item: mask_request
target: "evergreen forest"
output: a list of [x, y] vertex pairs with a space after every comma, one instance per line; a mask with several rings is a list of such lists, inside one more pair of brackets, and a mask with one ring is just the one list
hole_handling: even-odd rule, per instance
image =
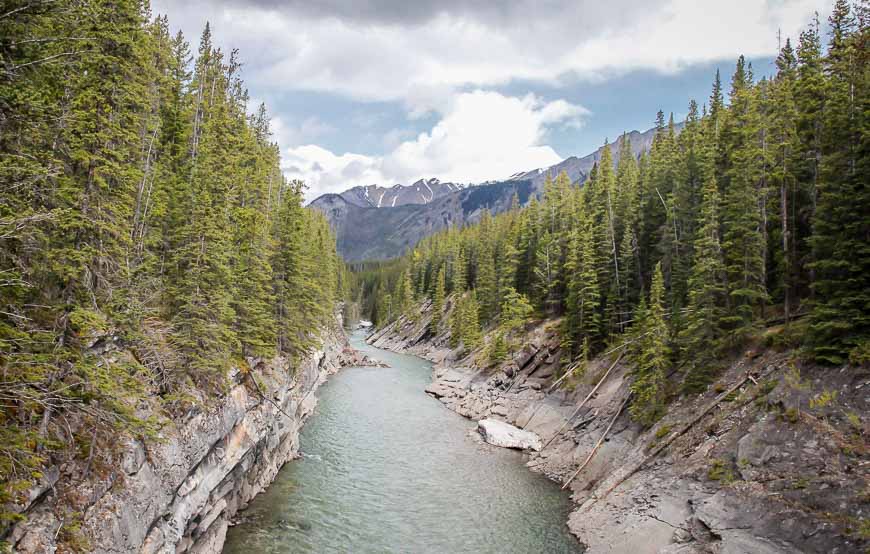
[[673, 394], [703, 391], [735, 352], [752, 341], [801, 349], [803, 356], [821, 364], [866, 364], [870, 359], [870, 131], [870, 8], [837, 0], [825, 34], [818, 20], [812, 21], [795, 41], [785, 38], [776, 61], [775, 75], [757, 78], [751, 65], [741, 55], [729, 79], [716, 73], [709, 98], [690, 102], [682, 127], [659, 111], [651, 150], [635, 158], [627, 135], [605, 150], [589, 179], [577, 187], [565, 174], [549, 176], [541, 197], [496, 216], [484, 211], [475, 225], [447, 230], [424, 240], [401, 260], [358, 266], [356, 294], [375, 323], [381, 327], [401, 316], [416, 317], [418, 302], [432, 300], [436, 330], [446, 298], [451, 298], [449, 329], [454, 346], [462, 345], [468, 351], [480, 346], [483, 332], [493, 333], [485, 351], [493, 363], [505, 359], [511, 333], [531, 317], [560, 319], [565, 368], [623, 346], [634, 366], [632, 416], [648, 425], [659, 419]]
[[[304, 184], [284, 180], [265, 105], [252, 106], [241, 77], [242, 55], [216, 47], [207, 24], [194, 48], [181, 33], [171, 34], [166, 16], [153, 16], [145, 1], [6, 2], [0, 13], [0, 382], [0, 505], [13, 499], [38, 478], [50, 459], [81, 457], [89, 471], [94, 452], [116, 447], [118, 431], [143, 436], [155, 432], [157, 414], [141, 415], [141, 399], [157, 397], [169, 417], [219, 397], [231, 381], [253, 373], [257, 363], [280, 356], [287, 371], [318, 342], [318, 330], [333, 321], [335, 305], [348, 281], [327, 222], [320, 213], [302, 208]], [[3, 511], [4, 519], [21, 516]]]

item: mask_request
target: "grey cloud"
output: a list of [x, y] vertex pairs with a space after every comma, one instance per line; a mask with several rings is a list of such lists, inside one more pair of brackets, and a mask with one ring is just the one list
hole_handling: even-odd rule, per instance
[[518, 16], [532, 17], [536, 14], [563, 10], [569, 5], [578, 3], [559, 0], [506, 0], [502, 1], [482, 0], [323, 0], [316, 1], [295, 0], [217, 0], [220, 4], [236, 7], [248, 6], [289, 12], [313, 18], [334, 18], [347, 21], [381, 24], [416, 24], [423, 23], [443, 14], [447, 14], [487, 22], [503, 22], [511, 20]]

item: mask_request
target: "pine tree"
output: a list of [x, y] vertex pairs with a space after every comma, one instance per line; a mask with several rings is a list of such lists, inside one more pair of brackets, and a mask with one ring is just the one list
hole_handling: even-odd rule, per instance
[[762, 188], [762, 153], [759, 135], [759, 114], [757, 92], [752, 86], [751, 67], [747, 67], [741, 55], [732, 82], [732, 106], [726, 129], [727, 135], [726, 144], [729, 167], [726, 173], [727, 185], [723, 205], [723, 245], [730, 303], [730, 314], [725, 320], [735, 331], [735, 337], [739, 338], [749, 332], [754, 323], [755, 309], [766, 302], [763, 225], [759, 203], [766, 193]]
[[792, 245], [797, 274], [795, 286], [799, 294], [804, 295], [810, 291], [809, 284], [813, 279], [812, 252], [809, 245], [817, 199], [821, 157], [822, 112], [825, 92], [825, 78], [822, 67], [821, 39], [819, 33], [819, 23], [817, 17], [812, 24], [801, 33], [797, 51], [798, 64], [794, 98], [797, 112], [796, 128], [798, 143], [796, 155], [795, 175], [797, 180], [795, 200], [792, 204], [794, 238]]
[[451, 314], [451, 319], [450, 324], [451, 332], [450, 345], [454, 348], [461, 344], [466, 352], [474, 349], [480, 344], [481, 338], [481, 332], [478, 314], [479, 306], [477, 301], [475, 292], [472, 291], [460, 297], [456, 300], [456, 304]]
[[538, 242], [535, 258], [537, 263], [534, 269], [537, 302], [541, 309], [551, 314], [556, 314], [559, 310], [559, 291], [561, 275], [559, 269], [559, 260], [561, 253], [557, 239], [549, 231], [545, 231]]
[[770, 178], [771, 190], [776, 192], [771, 199], [774, 206], [768, 251], [772, 253], [771, 262], [772, 269], [768, 279], [769, 287], [783, 303], [783, 309], [786, 322], [790, 322], [796, 283], [795, 217], [797, 196], [797, 185], [796, 168], [800, 162], [798, 158], [797, 111], [794, 98], [794, 85], [797, 62], [790, 41], [786, 41], [777, 59], [778, 74], [772, 84], [770, 118], [771, 130], [771, 151], [772, 169]]
[[462, 327], [465, 316], [464, 314], [466, 303], [464, 300], [464, 293], [460, 293], [456, 297], [452, 311], [450, 313], [450, 318], [449, 322], [450, 328], [450, 337], [449, 344], [451, 348], [457, 348], [461, 342], [462, 338]]
[[654, 270], [648, 308], [639, 311], [641, 318], [637, 323], [639, 330], [636, 346], [634, 347], [635, 377], [631, 387], [634, 397], [630, 410], [633, 419], [646, 426], [650, 426], [663, 415], [665, 407], [665, 376], [670, 363], [669, 332], [666, 317], [664, 279], [661, 269], [661, 264], [657, 264]]
[[221, 52], [210, 50], [205, 36], [197, 66], [198, 76], [194, 79], [211, 82], [216, 92], [203, 100], [200, 106], [199, 134], [194, 138], [196, 145], [195, 164], [191, 174], [186, 209], [188, 220], [178, 232], [179, 243], [172, 255], [175, 279], [169, 286], [173, 298], [172, 321], [174, 329], [173, 341], [185, 359], [188, 367], [202, 381], [220, 384], [229, 366], [231, 353], [236, 349], [237, 336], [232, 327], [235, 315], [232, 306], [232, 274], [230, 257], [232, 237], [229, 214], [234, 195], [232, 178], [224, 171], [225, 163], [232, 156], [228, 151], [231, 116], [225, 95], [228, 85]]
[[394, 295], [399, 303], [399, 308], [402, 314], [409, 318], [413, 318], [414, 310], [414, 287], [410, 269], [406, 269], [403, 273], [397, 284], [397, 291]]
[[477, 270], [475, 288], [480, 305], [480, 315], [483, 321], [488, 322], [497, 317], [499, 308], [498, 289], [498, 284], [495, 266], [495, 259], [489, 236], [482, 235], [477, 258]]
[[509, 347], [503, 331], [497, 330], [494, 334], [487, 349], [487, 360], [490, 365], [497, 365], [507, 358]]
[[432, 332], [437, 334], [439, 325], [441, 321], [444, 304], [445, 294], [445, 272], [443, 266], [438, 270], [432, 304], [432, 316], [430, 328]]
[[572, 238], [567, 266], [567, 272], [570, 277], [569, 283], [564, 337], [574, 353], [584, 339], [588, 341], [594, 351], [601, 339], [600, 293], [598, 281], [598, 262], [596, 253], [594, 235], [591, 223], [581, 207], [579, 226]]
[[[195, 396], [208, 400], [227, 385], [226, 370], [245, 356], [300, 354], [315, 343], [318, 328], [330, 323], [334, 301], [348, 286], [325, 218], [301, 206], [302, 184], [283, 185], [277, 146], [269, 142], [265, 108], [249, 119], [237, 52], [226, 58], [213, 45], [209, 26], [204, 31], [192, 74], [190, 49], [181, 33], [171, 37], [166, 16], [152, 18], [145, 1], [123, 0], [111, 3], [76, 4], [43, 1], [0, 16], [2, 71], [0, 75], [0, 309], [0, 342], [6, 346], [0, 359], [0, 389], [29, 392], [32, 398], [0, 409], [0, 442], [8, 446], [0, 464], [0, 505], [12, 500], [9, 492], [23, 490], [45, 462], [67, 458], [70, 433], [77, 435], [87, 426], [90, 452], [110, 452], [119, 435], [149, 436], [153, 424], [136, 416], [140, 406], [161, 402], [172, 412]], [[101, 344], [110, 342], [117, 355], [105, 356]]]
[[698, 232], [694, 242], [695, 257], [688, 285], [688, 305], [685, 328], [680, 332], [681, 356], [687, 367], [686, 390], [699, 393], [711, 382], [724, 334], [722, 327], [726, 292], [724, 284], [725, 273], [719, 236], [719, 194], [715, 182], [711, 179], [705, 184], [698, 224]]
[[452, 280], [452, 292], [462, 294], [466, 290], [467, 286], [466, 270], [467, 264], [463, 249], [457, 247], [457, 255], [454, 264]]
[[824, 61], [827, 76], [823, 128], [821, 145], [823, 154], [818, 185], [818, 200], [811, 241], [815, 260], [811, 266], [816, 274], [813, 284], [814, 298], [811, 327], [813, 349], [816, 359], [831, 364], [842, 364], [852, 351], [856, 360], [868, 357], [870, 336], [870, 242], [870, 221], [867, 216], [870, 211], [870, 189], [867, 185], [868, 127], [867, 54], [856, 52], [855, 19], [847, 1], [837, 0], [830, 19], [831, 35], [827, 57]]
[[500, 326], [506, 333], [510, 333], [524, 325], [533, 312], [533, 307], [526, 296], [517, 292], [514, 288], [510, 288], [506, 291], [502, 306]]

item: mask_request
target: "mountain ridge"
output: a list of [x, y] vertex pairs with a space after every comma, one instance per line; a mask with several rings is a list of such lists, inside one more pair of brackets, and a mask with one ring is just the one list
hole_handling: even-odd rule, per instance
[[[410, 185], [395, 184], [391, 188], [374, 185], [352, 187], [342, 192], [324, 194], [309, 202], [308, 207], [319, 210], [325, 214], [337, 236], [338, 251], [346, 261], [357, 261], [393, 258], [400, 255], [425, 237], [448, 226], [462, 225], [476, 221], [485, 207], [493, 213], [499, 213], [509, 208], [513, 194], [517, 195], [521, 205], [542, 192], [548, 175], [554, 178], [564, 171], [574, 185], [582, 185], [588, 178], [595, 164], [600, 161], [604, 149], [602, 145], [593, 152], [581, 157], [571, 156], [551, 166], [518, 173], [500, 181], [491, 181], [469, 186], [440, 181], [436, 178], [420, 179]], [[655, 127], [643, 132], [632, 131], [619, 136], [610, 146], [614, 165], [618, 163], [622, 141], [626, 138], [630, 139], [632, 154], [636, 157], [651, 147], [656, 131]], [[681, 122], [675, 126], [678, 133], [682, 126]]]
[[[462, 189], [464, 185], [448, 182], [441, 182], [438, 178], [421, 179], [409, 185], [396, 184], [390, 187], [381, 186], [376, 184], [353, 187], [337, 194], [352, 204], [362, 207], [372, 207], [376, 208], [389, 207], [394, 207], [411, 204], [426, 204], [442, 196]], [[327, 195], [320, 195], [312, 204], [322, 197]]]

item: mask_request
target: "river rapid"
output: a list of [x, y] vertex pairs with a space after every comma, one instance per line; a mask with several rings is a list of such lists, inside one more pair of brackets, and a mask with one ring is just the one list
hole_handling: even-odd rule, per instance
[[355, 553], [413, 552], [538, 553], [582, 552], [581, 547], [564, 525], [570, 509], [569, 497], [554, 483], [526, 469], [524, 454], [483, 444], [475, 431], [476, 423], [453, 413], [423, 392], [430, 380], [431, 364], [423, 359], [377, 349], [366, 344], [358, 331], [351, 338], [352, 346], [388, 364], [389, 368], [352, 367], [343, 369], [318, 391], [319, 403], [301, 435], [302, 458], [286, 465], [268, 490], [256, 498], [242, 515], [243, 521], [229, 530], [224, 550], [225, 554], [350, 552]]

